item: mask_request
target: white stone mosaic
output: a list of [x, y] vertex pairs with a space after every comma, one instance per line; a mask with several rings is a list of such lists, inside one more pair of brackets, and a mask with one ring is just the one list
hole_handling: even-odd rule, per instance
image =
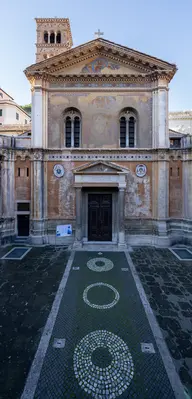
[[[106, 283], [98, 282], [100, 283], [95, 283], [90, 285], [87, 287], [86, 288], [83, 293], [83, 299], [86, 304], [93, 308], [100, 309], [107, 309], [111, 308], [116, 305], [119, 300], [120, 296], [118, 292], [113, 286]], [[114, 299], [111, 303], [107, 304], [105, 304], [101, 305], [92, 303], [89, 301], [87, 296], [90, 289], [94, 287], [100, 287], [102, 286], [107, 287], [113, 291], [115, 295]]]
[[[97, 330], [86, 335], [79, 343], [75, 349], [73, 359], [75, 376], [78, 380], [79, 384], [84, 391], [96, 399], [114, 399], [121, 395], [126, 390], [130, 384], [134, 374], [134, 366], [131, 354], [128, 347], [124, 341], [116, 335], [110, 332], [103, 330]], [[112, 359], [111, 364], [106, 367], [102, 368], [96, 365], [92, 361], [92, 353], [98, 348], [103, 348], [107, 349]]]
[[[111, 270], [114, 266], [113, 262], [112, 261], [108, 259], [103, 257], [98, 257], [100, 258], [95, 258], [91, 259], [87, 262], [87, 266], [90, 270], [98, 272], [103, 272]], [[105, 264], [102, 266], [100, 266], [96, 264], [98, 262], [102, 262]]]

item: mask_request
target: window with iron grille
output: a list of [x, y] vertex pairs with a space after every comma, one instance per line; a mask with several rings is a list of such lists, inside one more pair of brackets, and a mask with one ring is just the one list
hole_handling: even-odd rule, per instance
[[76, 148], [80, 147], [81, 133], [81, 119], [80, 112], [77, 110], [72, 108], [67, 110], [66, 111], [64, 115], [65, 133], [65, 146], [68, 147], [74, 147]]
[[122, 112], [120, 116], [120, 147], [123, 148], [128, 147], [132, 148], [136, 146], [136, 117], [133, 112], [128, 109]]

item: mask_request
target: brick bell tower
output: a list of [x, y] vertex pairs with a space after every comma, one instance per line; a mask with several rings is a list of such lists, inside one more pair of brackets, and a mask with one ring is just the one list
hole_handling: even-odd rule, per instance
[[37, 27], [36, 30], [37, 34], [36, 51], [36, 62], [39, 62], [68, 50], [72, 47], [73, 43], [69, 19], [67, 18], [35, 18]]

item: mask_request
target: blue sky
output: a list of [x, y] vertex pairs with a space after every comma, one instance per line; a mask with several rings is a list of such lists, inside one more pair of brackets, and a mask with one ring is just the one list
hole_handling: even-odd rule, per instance
[[121, 0], [99, 0], [95, 1], [81, 0], [66, 1], [60, 0], [55, 1], [35, 0], [30, 1], [22, 0], [7, 0], [1, 3], [0, 12], [0, 47], [1, 51], [0, 68], [0, 86], [12, 96], [20, 104], [29, 103], [31, 97], [29, 84], [23, 72], [26, 67], [35, 62], [35, 52], [36, 30], [35, 17], [66, 17], [70, 19], [73, 38], [75, 46], [94, 39], [94, 33], [99, 27], [104, 33], [104, 38], [170, 62], [176, 62], [178, 70], [170, 85], [169, 107], [170, 111], [192, 109], [192, 18], [192, 0], [177, 1], [171, 0], [139, 0], [135, 1]]

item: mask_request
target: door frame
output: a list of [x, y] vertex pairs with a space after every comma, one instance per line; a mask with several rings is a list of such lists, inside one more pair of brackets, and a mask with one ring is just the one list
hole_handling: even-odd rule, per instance
[[[108, 235], [110, 236], [109, 240], [101, 240], [102, 242], [111, 241], [112, 241], [112, 219], [113, 221], [112, 214], [112, 205], [113, 201], [112, 197], [112, 193], [108, 193], [104, 192], [102, 194], [98, 193], [97, 194], [93, 193], [88, 193], [88, 236], [88, 241], [94, 241], [89, 238], [92, 234], [91, 229], [91, 224], [89, 218], [91, 212], [89, 198], [91, 195], [96, 196], [99, 202], [99, 210], [101, 211], [102, 206], [101, 205], [101, 200], [103, 200], [103, 196], [106, 195], [108, 195], [110, 206], [111, 207], [108, 207], [110, 214], [110, 218], [108, 214], [108, 217], [109, 225], [105, 226], [108, 231]], [[96, 241], [101, 241], [97, 239]], [[98, 219], [97, 222], [98, 224]]]
[[82, 236], [83, 242], [88, 242], [103, 243], [107, 241], [89, 241], [88, 240], [88, 194], [112, 194], [112, 240], [106, 242], [109, 243], [117, 243], [118, 239], [118, 216], [119, 212], [118, 205], [118, 189], [114, 187], [114, 189], [110, 188], [107, 188], [102, 190], [102, 188], [84, 188], [82, 191]]

